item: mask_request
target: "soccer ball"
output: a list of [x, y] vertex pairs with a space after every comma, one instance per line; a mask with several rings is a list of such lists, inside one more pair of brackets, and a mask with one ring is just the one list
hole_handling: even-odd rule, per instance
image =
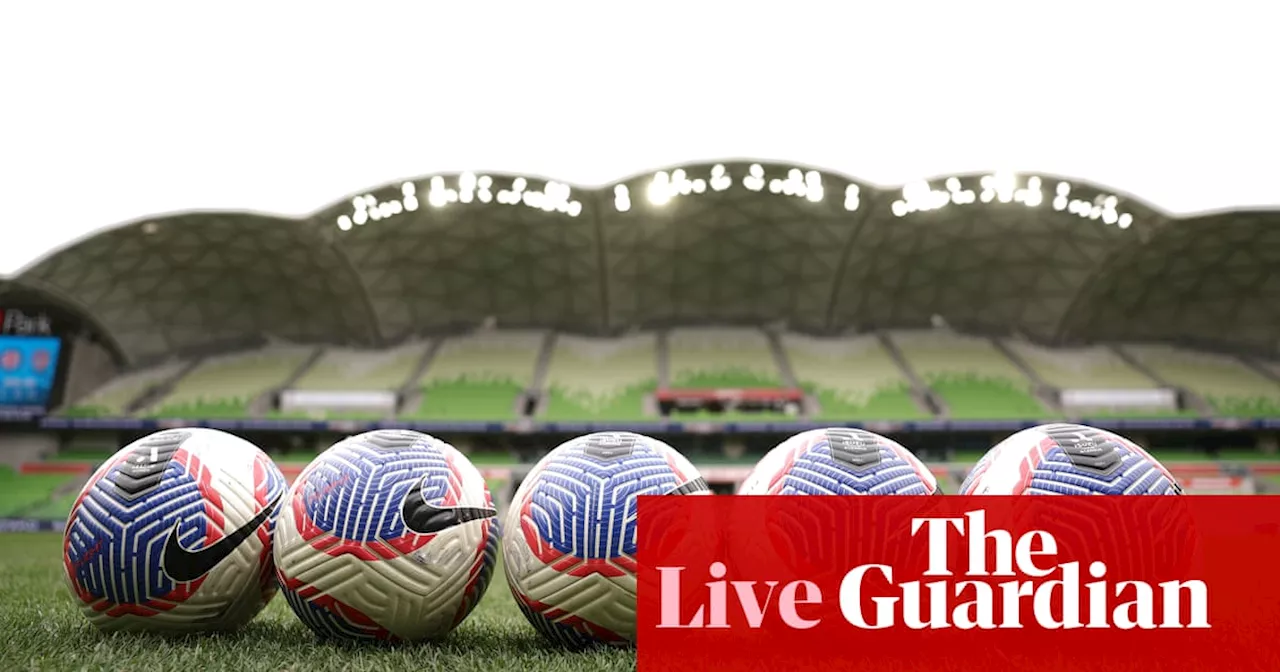
[[498, 542], [497, 513], [483, 476], [460, 451], [439, 439], [414, 431], [378, 430], [347, 438], [322, 453], [303, 470], [291, 487], [275, 533], [275, 557], [281, 588], [292, 610], [314, 632], [324, 638], [412, 642], [443, 638], [465, 619], [486, 591], [495, 564]]
[[105, 462], [87, 482], [73, 506], [64, 532], [63, 557], [66, 578], [77, 601], [92, 623], [104, 631], [147, 631], [177, 633], [232, 630], [251, 620], [275, 594], [276, 586], [271, 553], [271, 532], [286, 489], [285, 478], [267, 455], [249, 442], [221, 431], [193, 428], [160, 431], [126, 446]]
[[506, 518], [503, 543], [506, 577], [520, 609], [536, 630], [555, 643], [575, 648], [597, 643], [621, 646], [633, 645], [636, 635], [637, 584], [636, 541], [637, 495], [710, 494], [709, 488], [693, 466], [673, 448], [652, 438], [627, 432], [604, 432], [579, 437], [557, 447], [536, 464], [516, 492]]
[[[748, 577], [783, 569], [791, 576], [838, 582], [847, 568], [865, 562], [868, 556], [890, 565], [910, 562], [905, 545], [884, 543], [880, 534], [853, 534], [845, 543], [832, 544], [832, 530], [880, 530], [897, 515], [909, 519], [920, 513], [925, 513], [939, 501], [933, 498], [897, 497], [875, 507], [851, 507], [840, 497], [809, 497], [803, 506], [785, 505], [760, 511], [756, 527], [747, 533], [730, 529], [729, 536], [750, 535], [746, 541], [733, 540], [727, 545], [735, 568]], [[740, 495], [941, 495], [935, 476], [916, 456], [895, 441], [863, 429], [827, 428], [797, 433], [771, 450], [757, 464], [738, 490]]]
[[1121, 495], [1126, 494], [1181, 495], [1182, 489], [1169, 471], [1137, 444], [1111, 432], [1078, 424], [1057, 423], [1044, 425], [1015, 433], [988, 451], [968, 474], [960, 489], [960, 495]]
[[861, 429], [829, 428], [808, 431], [795, 435], [773, 449], [760, 460], [739, 489], [740, 495], [940, 495], [936, 479], [930, 470], [906, 448], [887, 438]]

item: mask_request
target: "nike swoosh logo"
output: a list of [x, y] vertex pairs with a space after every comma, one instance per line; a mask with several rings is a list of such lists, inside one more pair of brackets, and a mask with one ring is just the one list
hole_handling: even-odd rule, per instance
[[415, 484], [407, 493], [402, 508], [402, 516], [406, 528], [415, 533], [425, 535], [436, 534], [447, 529], [464, 523], [493, 517], [497, 515], [496, 509], [481, 507], [440, 507], [428, 503], [422, 493], [424, 479]]
[[235, 549], [256, 532], [259, 527], [267, 521], [284, 494], [280, 493], [252, 519], [233, 532], [207, 547], [194, 551], [184, 548], [178, 538], [179, 524], [173, 527], [163, 550], [162, 561], [162, 570], [173, 580], [180, 583], [191, 582], [205, 575], [231, 554]]

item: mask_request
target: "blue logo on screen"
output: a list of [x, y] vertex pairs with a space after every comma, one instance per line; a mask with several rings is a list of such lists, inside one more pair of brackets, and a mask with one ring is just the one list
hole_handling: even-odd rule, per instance
[[25, 410], [42, 411], [46, 409], [55, 379], [61, 342], [57, 337], [0, 336], [0, 407]]

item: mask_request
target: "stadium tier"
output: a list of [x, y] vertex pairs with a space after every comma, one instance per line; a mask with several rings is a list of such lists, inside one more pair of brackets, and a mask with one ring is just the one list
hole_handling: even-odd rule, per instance
[[61, 414], [72, 417], [123, 417], [131, 414], [132, 404], [153, 388], [173, 379], [190, 365], [187, 363], [177, 362], [123, 374], [111, 380], [95, 391], [62, 410]]
[[1159, 386], [1155, 382], [1131, 366], [1111, 349], [1104, 346], [1097, 346], [1082, 348], [1047, 348], [1009, 338], [1003, 343], [1027, 364], [1029, 368], [1045, 382], [1061, 389], [1153, 389]]
[[[774, 339], [762, 329], [685, 328], [607, 338], [528, 331], [488, 331], [410, 343], [384, 350], [275, 346], [250, 352], [168, 364], [120, 375], [58, 413], [69, 418], [297, 419], [504, 422], [528, 418], [536, 422], [661, 422], [664, 407], [671, 420], [854, 422], [944, 420], [1047, 420], [1064, 417], [1150, 419], [1185, 417], [1266, 418], [1280, 416], [1280, 369], [1278, 364], [1157, 346], [1097, 346], [1053, 349], [1016, 339], [993, 339], [938, 329], [827, 337], [785, 333]], [[781, 406], [747, 407], [663, 406], [660, 400], [685, 393], [728, 393], [738, 390], [767, 393], [803, 390], [802, 413], [785, 412]]]
[[280, 387], [315, 353], [315, 349], [289, 346], [274, 346], [246, 353], [208, 358], [176, 381], [166, 394], [140, 412], [144, 416], [170, 418], [233, 418], [259, 415], [270, 409], [273, 400], [264, 399], [263, 395]]
[[[777, 358], [765, 333], [755, 329], [713, 328], [683, 328], [667, 331], [666, 354], [667, 373], [665, 387], [672, 390], [721, 390], [732, 389], [777, 390], [794, 386], [783, 380]], [[721, 420], [749, 419], [756, 420], [762, 416], [785, 417], [778, 411], [743, 413], [730, 410], [713, 416]], [[702, 411], [691, 414], [696, 417], [709, 415]]]
[[1015, 339], [1005, 339], [1002, 345], [1025, 364], [1029, 372], [1046, 385], [1057, 390], [1065, 412], [1094, 418], [1117, 417], [1150, 417], [1197, 416], [1197, 409], [1181, 407], [1175, 393], [1133, 366], [1113, 347], [1103, 345], [1074, 348], [1046, 348]]
[[775, 388], [784, 386], [774, 357], [765, 334], [761, 331], [749, 329], [672, 329], [667, 335], [668, 367], [668, 388]]
[[1280, 384], [1235, 357], [1189, 351], [1167, 346], [1143, 345], [1125, 347], [1128, 352], [1155, 375], [1173, 385], [1184, 388], [1199, 396], [1219, 415], [1231, 417], [1280, 417]]
[[419, 399], [405, 401], [406, 410], [400, 417], [427, 420], [488, 421], [514, 420], [524, 414], [520, 402], [532, 383], [538, 356], [546, 337], [545, 332], [482, 332], [477, 334], [443, 339], [417, 387]]
[[943, 402], [947, 417], [959, 419], [1050, 418], [1056, 414], [1035, 397], [1032, 384], [1025, 374], [988, 339], [963, 335], [942, 329], [924, 331], [905, 331], [891, 332], [888, 337], [901, 353], [908, 366]]
[[[366, 350], [346, 348], [329, 348], [291, 384], [282, 397], [280, 410], [275, 413], [278, 417], [330, 419], [374, 419], [389, 418], [395, 415], [399, 392], [418, 369], [429, 348], [429, 342], [414, 341], [387, 350]], [[364, 399], [351, 395], [374, 394], [372, 402], [361, 404]]]
[[811, 398], [815, 405], [810, 412], [811, 417], [834, 420], [861, 418], [885, 420], [929, 419], [933, 415], [918, 403], [912, 392], [911, 383], [878, 338], [868, 335], [839, 338], [820, 338], [789, 334], [781, 337], [785, 352], [798, 384]]
[[0, 517], [24, 516], [37, 517], [40, 509], [51, 507], [56, 509], [65, 503], [68, 510], [77, 492], [65, 493], [55, 501], [55, 497], [63, 486], [72, 485], [78, 492], [78, 487], [86, 475], [79, 477], [64, 473], [44, 474], [22, 474], [8, 466], [0, 465]]
[[655, 334], [641, 334], [616, 338], [590, 338], [561, 335], [557, 338], [547, 369], [544, 390], [544, 400], [537, 414], [537, 419], [549, 421], [612, 420], [654, 420], [658, 414], [651, 398], [657, 387], [657, 340]]

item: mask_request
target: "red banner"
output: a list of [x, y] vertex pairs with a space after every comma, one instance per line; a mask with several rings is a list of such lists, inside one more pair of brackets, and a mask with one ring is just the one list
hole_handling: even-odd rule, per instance
[[740, 670], [961, 671], [1051, 671], [1280, 670], [1280, 497], [1209, 496], [1201, 497], [640, 497], [639, 531], [638, 671], [708, 669], [727, 672]]

